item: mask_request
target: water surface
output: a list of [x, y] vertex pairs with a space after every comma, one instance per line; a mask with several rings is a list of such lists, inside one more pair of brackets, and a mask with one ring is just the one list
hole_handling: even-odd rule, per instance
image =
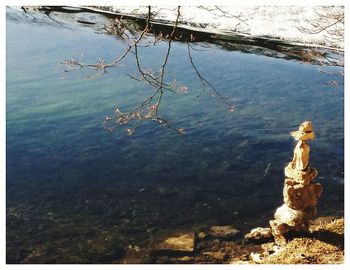
[[[318, 182], [324, 184], [324, 192], [319, 202], [319, 215], [342, 215], [343, 207], [344, 135], [344, 97], [343, 86], [331, 87], [324, 83], [342, 78], [320, 74], [316, 65], [306, 65], [299, 62], [228, 50], [211, 45], [204, 51], [193, 51], [193, 58], [199, 70], [224, 96], [231, 97], [236, 107], [235, 113], [216, 107], [216, 100], [204, 94], [196, 98], [202, 87], [189, 62], [186, 44], [174, 41], [167, 68], [169, 80], [175, 79], [189, 89], [187, 94], [166, 93], [159, 113], [177, 128], [185, 128], [186, 134], [182, 136], [151, 123], [143, 124], [133, 136], [127, 136], [124, 128], [112, 134], [103, 130], [103, 120], [117, 105], [124, 109], [134, 107], [152, 92], [148, 86], [126, 77], [125, 73], [137, 74], [133, 56], [127, 57], [122, 66], [93, 81], [85, 78], [94, 71], [80, 71], [65, 73], [61, 64], [65, 59], [84, 54], [84, 61], [95, 62], [101, 57], [111, 61], [124, 50], [125, 42], [84, 25], [72, 24], [64, 26], [56, 23], [43, 23], [23, 18], [23, 12], [7, 9], [7, 119], [6, 123], [7, 167], [6, 191], [7, 199], [7, 261], [18, 263], [46, 262], [55, 263], [80, 263], [111, 262], [120, 255], [112, 254], [131, 244], [147, 249], [157, 235], [180, 230], [196, 229], [203, 226], [231, 224], [245, 232], [258, 225], [266, 225], [276, 207], [282, 204], [283, 168], [291, 160], [294, 143], [289, 133], [305, 120], [313, 120], [316, 138], [311, 144], [311, 162], [319, 172]], [[167, 47], [165, 42], [155, 47], [140, 49], [142, 64], [158, 69]]]

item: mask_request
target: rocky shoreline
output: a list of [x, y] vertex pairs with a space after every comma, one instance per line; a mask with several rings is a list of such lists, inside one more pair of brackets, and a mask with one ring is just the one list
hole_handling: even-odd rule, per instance
[[[283, 139], [273, 140], [246, 135], [242, 136], [238, 146], [226, 147], [235, 137], [230, 133], [222, 133], [212, 145], [209, 139], [200, 151], [195, 147], [180, 155], [170, 154], [166, 160], [162, 155], [153, 156], [154, 151], [142, 153], [142, 160], [151, 160], [150, 164], [141, 162], [122, 169], [116, 174], [91, 175], [85, 176], [72, 169], [71, 174], [49, 178], [43, 173], [19, 182], [20, 178], [8, 181], [6, 193], [7, 197], [6, 221], [7, 263], [189, 263], [251, 264], [257, 263], [342, 263], [344, 255], [344, 220], [338, 217], [344, 216], [343, 189], [343, 163], [339, 162], [343, 150], [331, 150], [325, 164], [322, 158], [317, 159], [324, 171], [319, 179], [325, 189], [317, 208], [320, 216], [335, 215], [339, 219], [328, 217], [319, 219], [305, 232], [292, 232], [285, 236], [289, 242], [281, 248], [275, 245], [271, 236], [267, 234], [264, 239], [247, 239], [244, 235], [257, 226], [268, 226], [268, 221], [273, 215], [272, 211], [280, 202], [282, 158], [278, 157], [271, 167], [267, 160], [261, 160], [256, 157], [276, 147], [285, 149], [289, 144]], [[76, 13], [71, 19], [77, 23], [97, 27], [112, 20], [70, 9]], [[43, 10], [42, 16], [55, 25], [70, 16], [63, 12]], [[186, 164], [187, 154], [193, 150], [198, 150], [198, 160], [180, 168], [177, 175], [173, 172], [174, 164]], [[125, 160], [140, 160], [138, 153], [126, 152]], [[342, 141], [337, 139], [335, 149], [342, 149]], [[178, 148], [166, 145], [167, 153]], [[29, 13], [24, 13], [28, 20], [34, 20]], [[236, 155], [235, 147], [244, 154]], [[237, 172], [248, 171], [244, 176]], [[64, 150], [59, 157], [64, 160]], [[236, 160], [227, 162], [234, 155]], [[190, 147], [190, 142], [182, 147]]]
[[287, 236], [288, 241], [286, 245], [282, 247], [277, 246], [274, 242], [272, 237], [268, 237], [263, 240], [246, 239], [242, 232], [229, 225], [223, 226], [213, 226], [209, 228], [200, 229], [196, 231], [178, 232], [164, 237], [160, 237], [154, 241], [151, 248], [147, 251], [139, 247], [133, 246], [128, 247], [123, 258], [119, 260], [115, 260], [114, 263], [144, 263], [179, 264], [183, 263], [190, 264], [261, 264], [334, 264], [343, 263], [344, 259], [344, 219], [331, 217], [321, 217], [313, 221], [308, 232], [299, 233], [293, 232]]

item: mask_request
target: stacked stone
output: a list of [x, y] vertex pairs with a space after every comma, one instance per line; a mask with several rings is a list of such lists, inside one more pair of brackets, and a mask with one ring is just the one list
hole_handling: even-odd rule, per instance
[[314, 139], [314, 133], [312, 128], [312, 124], [309, 120], [300, 125], [299, 130], [291, 133], [291, 134], [298, 142], [294, 150], [293, 160], [285, 168], [285, 179], [283, 192], [284, 204], [275, 211], [274, 220], [269, 221], [276, 244], [283, 245], [286, 243], [285, 234], [289, 231], [308, 231], [308, 222], [316, 217], [317, 202], [322, 192], [322, 185], [313, 181], [317, 175], [317, 171], [309, 164], [309, 156], [310, 148], [305, 141]]

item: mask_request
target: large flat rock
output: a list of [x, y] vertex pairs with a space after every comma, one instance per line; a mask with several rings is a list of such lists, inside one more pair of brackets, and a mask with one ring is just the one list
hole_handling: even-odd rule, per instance
[[171, 235], [156, 242], [152, 250], [152, 253], [157, 256], [182, 256], [191, 255], [194, 253], [195, 245], [195, 236], [194, 232], [187, 232], [185, 233], [178, 233]]

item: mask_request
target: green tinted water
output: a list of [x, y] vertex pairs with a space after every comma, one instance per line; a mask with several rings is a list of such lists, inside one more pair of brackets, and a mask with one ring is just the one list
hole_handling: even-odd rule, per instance
[[[186, 44], [174, 42], [169, 59], [168, 76], [189, 88], [187, 95], [167, 93], [164, 97], [160, 113], [176, 127], [186, 129], [184, 137], [151, 123], [145, 124], [130, 138], [123, 129], [115, 133], [107, 133], [102, 126], [104, 117], [112, 112], [116, 105], [126, 109], [136, 105], [152, 92], [147, 86], [129, 78], [123, 73], [136, 73], [133, 56], [126, 57], [122, 67], [111, 70], [109, 74], [95, 80], [89, 80], [84, 77], [94, 71], [80, 71], [65, 73], [61, 64], [66, 59], [83, 54], [86, 62], [95, 62], [100, 57], [109, 60], [122, 53], [126, 44], [115, 38], [97, 33], [91, 28], [74, 25], [67, 27], [18, 19], [18, 12], [8, 10], [7, 27], [7, 119], [6, 123], [7, 135], [7, 258], [9, 262], [112, 262], [105, 254], [134, 244], [147, 249], [155, 235], [181, 229], [188, 229], [211, 225], [230, 224], [242, 230], [259, 224], [266, 225], [276, 207], [282, 204], [283, 167], [291, 160], [294, 143], [289, 133], [305, 120], [313, 120], [316, 138], [311, 144], [311, 162], [319, 171], [318, 181], [325, 187], [319, 206], [320, 214], [342, 215], [343, 203], [344, 87], [329, 87], [323, 83], [337, 78], [319, 73], [316, 66], [258, 55], [224, 50], [212, 45], [205, 51], [193, 51], [193, 59], [201, 73], [224, 95], [232, 98], [237, 109], [234, 113], [216, 107], [215, 100], [205, 95], [196, 98], [202, 86], [189, 63]], [[155, 47], [143, 48], [140, 52], [142, 63], [156, 69], [162, 61], [167, 45], [162, 43]]]

